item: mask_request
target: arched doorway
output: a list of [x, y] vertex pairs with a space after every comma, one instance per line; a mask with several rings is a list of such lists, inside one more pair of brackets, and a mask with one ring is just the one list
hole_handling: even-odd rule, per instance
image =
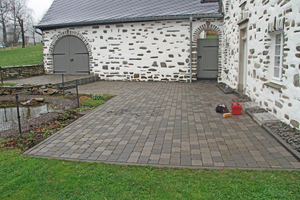
[[219, 40], [218, 33], [212, 30], [203, 30], [199, 35], [198, 39], [197, 40], [197, 79], [217, 79], [218, 77], [219, 61]]
[[89, 66], [89, 54], [87, 49], [83, 41], [77, 37], [75, 36], [65, 36], [58, 40], [58, 41], [55, 45], [53, 51], [53, 73], [56, 74], [68, 74], [85, 75], [90, 73]]

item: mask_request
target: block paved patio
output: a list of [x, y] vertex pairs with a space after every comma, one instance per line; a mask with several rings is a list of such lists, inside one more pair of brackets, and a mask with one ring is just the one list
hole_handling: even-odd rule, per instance
[[79, 119], [75, 122], [33, 148], [25, 152], [24, 155], [52, 158], [125, 164], [133, 164], [163, 166], [206, 168], [218, 169], [227, 168], [254, 169], [300, 169], [300, 163], [268, 133], [251, 119], [244, 111], [241, 115], [225, 118], [214, 110], [218, 103], [224, 103], [230, 106], [232, 99], [237, 97], [233, 94], [224, 94], [216, 86], [216, 82], [210, 81], [201, 81], [194, 83], [134, 82], [107, 82], [90, 83], [79, 87], [79, 93], [101, 93], [116, 94], [114, 98]]

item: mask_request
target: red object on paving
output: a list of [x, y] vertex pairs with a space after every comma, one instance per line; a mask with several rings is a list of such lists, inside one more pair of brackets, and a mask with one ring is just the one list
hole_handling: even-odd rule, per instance
[[232, 102], [232, 114], [235, 115], [241, 115], [242, 105], [240, 103], [236, 102]]

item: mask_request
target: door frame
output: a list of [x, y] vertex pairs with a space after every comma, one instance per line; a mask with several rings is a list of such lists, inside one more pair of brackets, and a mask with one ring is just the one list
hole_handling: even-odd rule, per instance
[[[192, 42], [192, 82], [197, 81], [197, 67], [198, 63], [197, 58], [198, 54], [197, 49], [198, 43], [197, 43], [199, 36], [202, 31], [211, 30], [212, 30], [218, 33], [219, 43], [218, 63], [218, 81], [221, 81], [222, 79], [221, 75], [222, 71], [222, 48], [219, 48], [222, 46], [223, 36], [222, 32], [223, 28], [222, 21], [220, 20], [216, 20], [216, 22], [212, 22], [208, 20], [206, 21], [205, 21], [200, 24], [198, 24], [198, 28], [195, 29], [193, 33]], [[190, 45], [188, 45], [188, 48], [190, 48]]]
[[245, 94], [247, 85], [247, 68], [248, 62], [247, 64], [248, 51], [248, 47], [247, 42], [248, 42], [247, 38], [248, 32], [248, 22], [244, 23], [239, 26], [239, 64], [238, 79], [237, 90]]

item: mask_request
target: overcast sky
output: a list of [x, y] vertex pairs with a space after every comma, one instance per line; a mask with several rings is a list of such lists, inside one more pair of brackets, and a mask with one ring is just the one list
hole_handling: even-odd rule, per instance
[[34, 12], [34, 16], [35, 20], [41, 20], [42, 17], [46, 12], [50, 6], [52, 4], [53, 0], [28, 0], [27, 6], [33, 10]]

